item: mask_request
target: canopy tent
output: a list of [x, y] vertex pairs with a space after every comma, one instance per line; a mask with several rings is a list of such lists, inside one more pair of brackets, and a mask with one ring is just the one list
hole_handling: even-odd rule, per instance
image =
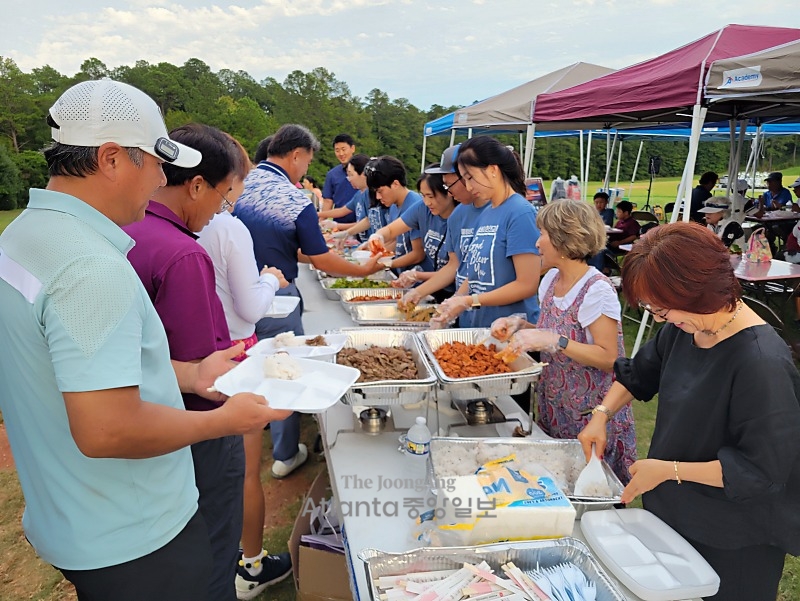
[[532, 161], [533, 145], [533, 131], [531, 119], [534, 105], [539, 94], [565, 89], [611, 72], [612, 69], [588, 63], [578, 62], [535, 79], [482, 101], [456, 111], [425, 124], [423, 140], [423, 163], [428, 136], [445, 134], [449, 129], [452, 141], [457, 130], [467, 130], [469, 137], [474, 133], [511, 133], [526, 132], [527, 138], [523, 155], [523, 163], [528, 171]]
[[797, 72], [800, 61], [800, 39], [782, 45], [748, 55], [714, 61], [708, 71], [705, 82], [704, 94], [709, 106], [709, 114], [721, 113], [739, 118], [794, 117], [800, 114], [800, 77]]
[[[706, 71], [713, 61], [746, 55], [792, 41], [800, 40], [800, 29], [735, 25], [729, 25], [698, 40], [654, 58], [614, 72], [568, 89], [540, 95], [536, 101], [533, 119], [537, 126], [560, 121], [568, 129], [589, 129], [591, 123], [596, 127], [618, 126], [625, 123], [688, 122], [694, 106], [702, 102]], [[575, 125], [583, 122], [588, 126]]]
[[[680, 122], [691, 118], [691, 132], [688, 155], [677, 197], [673, 220], [677, 219], [681, 204], [688, 205], [701, 130], [710, 104], [703, 94], [707, 71], [713, 62], [757, 53], [776, 46], [800, 40], [800, 29], [729, 25], [698, 40], [657, 57], [562, 91], [540, 95], [534, 108], [533, 120], [536, 126], [560, 124], [564, 129], [586, 128], [588, 124], [606, 128], [628, 124]], [[736, 127], [734, 118], [741, 114], [734, 103], [726, 106], [719, 102], [714, 108], [715, 118], [730, 117], [731, 158], [729, 172], [734, 172], [733, 163], [738, 162], [744, 139], [745, 122], [741, 122], [737, 146], [735, 136]], [[644, 319], [633, 352], [638, 349], [646, 321]], [[683, 211], [683, 218], [688, 221], [689, 211]], [[729, 176], [729, 186], [734, 184]]]

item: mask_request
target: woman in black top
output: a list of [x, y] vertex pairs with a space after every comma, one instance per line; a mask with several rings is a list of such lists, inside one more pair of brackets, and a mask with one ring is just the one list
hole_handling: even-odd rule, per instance
[[578, 436], [588, 457], [592, 441], [602, 457], [608, 418], [635, 398], [649, 401], [658, 392], [658, 410], [648, 458], [632, 464], [632, 478], [621, 498], [626, 503], [643, 493], [643, 505], [687, 539], [719, 573], [722, 585], [714, 600], [775, 600], [786, 553], [800, 555], [800, 379], [789, 350], [781, 338], [742, 301], [740, 285], [734, 275], [727, 250], [712, 232], [698, 225], [680, 222], [658, 227], [640, 241], [626, 257], [622, 273], [624, 293], [630, 302], [637, 302], [666, 325], [631, 359], [619, 358], [614, 365], [616, 381], [586, 427]]

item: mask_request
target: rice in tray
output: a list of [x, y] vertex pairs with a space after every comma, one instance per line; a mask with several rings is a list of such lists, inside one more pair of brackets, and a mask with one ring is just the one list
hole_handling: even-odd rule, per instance
[[581, 457], [576, 457], [567, 449], [561, 448], [557, 445], [549, 445], [553, 448], [530, 445], [513, 446], [501, 444], [487, 444], [480, 442], [473, 446], [462, 444], [440, 446], [431, 457], [437, 478], [474, 474], [480, 466], [490, 461], [516, 453], [515, 467], [531, 473], [549, 473], [558, 487], [568, 495], [572, 494], [575, 482], [585, 464]]

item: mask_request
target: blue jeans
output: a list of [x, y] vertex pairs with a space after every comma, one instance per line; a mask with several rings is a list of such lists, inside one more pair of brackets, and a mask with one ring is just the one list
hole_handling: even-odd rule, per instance
[[[269, 424], [273, 442], [273, 460], [286, 461], [294, 457], [299, 451], [298, 447], [300, 436], [300, 414], [292, 413], [287, 419]], [[288, 317], [282, 319], [264, 318], [256, 323], [256, 335], [259, 340], [273, 337], [278, 334], [291, 331], [298, 335], [304, 335], [302, 320], [303, 303], [302, 298], [298, 306]], [[283, 289], [279, 290], [277, 294], [283, 296], [294, 296], [301, 297], [296, 285], [293, 283]]]

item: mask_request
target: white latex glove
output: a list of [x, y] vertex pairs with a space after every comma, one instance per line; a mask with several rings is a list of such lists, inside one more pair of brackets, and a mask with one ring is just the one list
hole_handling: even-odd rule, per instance
[[418, 280], [418, 271], [414, 270], [409, 270], [401, 273], [396, 280], [391, 283], [392, 287], [405, 288], [409, 288], [415, 284]]
[[447, 327], [456, 321], [460, 314], [472, 306], [472, 298], [469, 296], [453, 296], [441, 303], [437, 309], [437, 314], [430, 320], [430, 328], [437, 329]]
[[387, 269], [391, 268], [392, 260], [393, 262], [393, 257], [389, 256], [390, 257], [381, 257], [378, 259], [378, 263]]
[[491, 335], [499, 341], [504, 342], [509, 340], [513, 334], [522, 328], [526, 322], [525, 315], [521, 314], [513, 314], [513, 315], [496, 319], [491, 326]]
[[552, 330], [534, 329], [526, 329], [516, 332], [511, 338], [508, 345], [514, 353], [519, 354], [528, 351], [545, 351], [551, 353], [557, 352], [560, 335], [556, 332]]
[[414, 306], [418, 305], [420, 301], [422, 296], [416, 289], [412, 289], [405, 293], [400, 301], [398, 301], [398, 307]]
[[380, 242], [381, 245], [385, 245], [385, 240], [382, 234], [374, 233], [368, 238], [368, 243], [373, 242], [371, 241], [376, 241]]
[[348, 237], [348, 231], [346, 230], [339, 230], [332, 233], [332, 237], [335, 239], [343, 239]]

